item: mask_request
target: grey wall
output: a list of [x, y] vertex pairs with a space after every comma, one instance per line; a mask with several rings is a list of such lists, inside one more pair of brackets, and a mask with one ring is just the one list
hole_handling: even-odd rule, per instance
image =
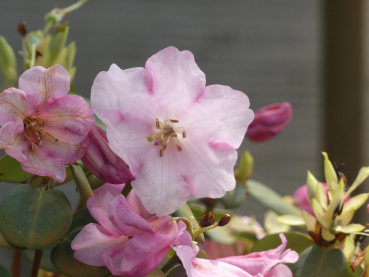
[[[78, 93], [89, 96], [93, 79], [99, 71], [107, 70], [112, 62], [123, 68], [143, 66], [147, 58], [167, 46], [172, 45], [182, 50], [187, 49], [193, 52], [197, 62], [206, 75], [208, 84], [224, 84], [245, 92], [250, 98], [251, 108], [255, 110], [270, 103], [288, 101], [292, 103], [294, 110], [293, 122], [280, 136], [269, 142], [257, 145], [245, 141], [241, 148], [251, 150], [255, 160], [255, 169], [253, 178], [267, 184], [282, 194], [292, 193], [294, 189], [305, 183], [307, 169], [319, 175], [322, 166], [320, 121], [318, 119], [321, 113], [320, 79], [320, 19], [319, 0], [266, 0], [262, 1], [242, 0], [184, 0], [180, 1], [150, 0], [103, 0], [90, 0], [84, 7], [68, 16], [71, 27], [69, 41], [76, 40], [78, 49], [76, 60], [77, 72], [75, 84]], [[43, 16], [55, 3], [62, 7], [70, 4], [75, 1], [19, 0], [0, 0], [0, 32], [16, 50], [20, 50], [21, 37], [15, 32], [18, 22], [22, 20], [27, 20], [29, 31], [43, 27]], [[249, 199], [240, 211], [244, 214], [256, 214], [261, 221], [265, 210], [256, 203]], [[0, 260], [2, 264], [9, 265], [11, 251], [0, 250]], [[12, 185], [0, 184], [0, 200]], [[74, 197], [73, 186], [69, 185], [66, 189], [69, 197]]]

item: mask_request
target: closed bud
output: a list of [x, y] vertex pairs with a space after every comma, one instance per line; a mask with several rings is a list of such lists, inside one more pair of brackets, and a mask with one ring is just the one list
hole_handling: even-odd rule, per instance
[[290, 122], [292, 118], [292, 107], [290, 103], [286, 102], [282, 103], [277, 103], [264, 107], [259, 110], [255, 112], [255, 117], [253, 121], [249, 126], [246, 135], [251, 142], [262, 142], [271, 139], [283, 131], [287, 126]]
[[223, 215], [223, 216], [219, 222], [218, 225], [219, 226], [221, 227], [226, 225], [230, 222], [231, 218], [232, 217], [228, 214], [227, 214]]
[[16, 80], [18, 79], [17, 68], [16, 59], [15, 54], [11, 46], [9, 45], [4, 37], [0, 36], [0, 69], [4, 79], [4, 81], [9, 81]]
[[69, 32], [69, 28], [68, 23], [65, 23], [57, 28], [53, 34], [50, 40], [48, 49], [49, 55], [48, 65], [50, 66], [54, 65], [64, 49], [67, 39]]
[[214, 224], [215, 223], [216, 217], [210, 212], [207, 214], [202, 216], [200, 223], [200, 225], [202, 228], [210, 226]]
[[23, 21], [19, 23], [17, 29], [17, 31], [20, 35], [25, 36], [27, 34], [26, 23], [27, 22]]
[[252, 156], [249, 151], [244, 151], [243, 156], [242, 154], [241, 158], [239, 162], [239, 165], [235, 171], [235, 177], [238, 182], [242, 184], [245, 184], [247, 180], [251, 177], [253, 171], [253, 167], [254, 161]]
[[334, 195], [338, 187], [338, 180], [336, 172], [331, 162], [328, 157], [328, 156], [326, 152], [322, 152], [322, 153], [324, 157], [324, 170], [325, 178], [329, 188], [329, 191]]
[[124, 161], [112, 151], [108, 144], [107, 136], [103, 130], [95, 124], [88, 135], [89, 140], [89, 144], [86, 150], [84, 157], [81, 159], [84, 164], [95, 176], [104, 181], [108, 183], [115, 184], [120, 184], [128, 182], [135, 180], [134, 176], [130, 172], [128, 167]]
[[246, 196], [245, 187], [237, 182], [234, 190], [226, 192], [226, 194], [220, 199], [219, 199], [222, 204], [223, 204], [225, 208], [230, 209], [232, 209], [240, 207], [244, 202], [246, 198]]

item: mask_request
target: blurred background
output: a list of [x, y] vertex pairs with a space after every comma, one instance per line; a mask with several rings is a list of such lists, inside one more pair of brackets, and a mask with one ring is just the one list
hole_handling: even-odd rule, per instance
[[[369, 103], [368, 87], [366, 17], [366, 0], [349, 1], [333, 0], [320, 1], [314, 0], [266, 0], [262, 1], [242, 0], [186, 0], [178, 1], [156, 0], [90, 0], [85, 6], [67, 16], [70, 26], [68, 42], [75, 40], [77, 44], [77, 53], [75, 63], [77, 71], [74, 81], [76, 92], [89, 98], [92, 81], [100, 71], [106, 71], [113, 62], [122, 68], [142, 67], [150, 56], [169, 45], [192, 51], [200, 68], [205, 72], [208, 84], [223, 84], [246, 93], [250, 99], [251, 107], [254, 111], [264, 106], [277, 102], [290, 102], [293, 107], [293, 119], [289, 127], [271, 141], [257, 144], [245, 140], [240, 150], [248, 149], [254, 157], [255, 163], [253, 178], [269, 186], [283, 195], [292, 194], [294, 190], [305, 183], [307, 170], [311, 171], [318, 179], [322, 180], [323, 163], [322, 150], [327, 151], [331, 159], [345, 163], [348, 180], [352, 182], [361, 166], [369, 164], [367, 146], [369, 125], [367, 107]], [[55, 6], [64, 7], [76, 2], [72, 0], [2, 0], [0, 4], [0, 33], [16, 51], [21, 50], [22, 37], [16, 32], [18, 22], [27, 21], [27, 29], [31, 31], [44, 28], [43, 17]], [[254, 215], [262, 222], [266, 210], [252, 199], [248, 199], [239, 212], [246, 215]], [[61, 186], [75, 206], [77, 199], [75, 187], [71, 184]], [[11, 251], [0, 249], [1, 264], [10, 265]], [[0, 183], [0, 201], [13, 184]], [[362, 221], [366, 222], [367, 214], [362, 212]], [[19, 55], [19, 69], [22, 60]]]

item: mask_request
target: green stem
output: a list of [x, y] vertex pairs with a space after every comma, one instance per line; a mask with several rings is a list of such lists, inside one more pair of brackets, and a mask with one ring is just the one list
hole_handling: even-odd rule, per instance
[[31, 57], [30, 68], [34, 66], [35, 65], [36, 51], [36, 44], [32, 44], [31, 47]]
[[216, 223], [207, 227], [202, 228], [194, 231], [193, 239], [194, 238], [195, 238], [201, 234], [207, 231], [215, 228], [218, 227], [219, 223]]
[[189, 219], [188, 219], [184, 217], [173, 217], [173, 221], [174, 220], [177, 222], [182, 221], [186, 224], [187, 228], [187, 230], [190, 234], [192, 238], [196, 238], [194, 236], [193, 230], [193, 226]]
[[70, 168], [74, 178], [79, 193], [81, 197], [82, 201], [86, 202], [90, 197], [94, 196], [93, 192], [85, 174], [82, 169], [79, 165], [76, 165], [70, 164]]
[[37, 277], [40, 266], [43, 253], [43, 249], [36, 249], [35, 252], [32, 268], [31, 273], [31, 277]]
[[43, 37], [47, 36], [46, 35], [53, 26], [53, 23], [49, 21], [48, 20], [44, 28], [43, 33]]
[[132, 189], [131, 183], [129, 182], [127, 183], [126, 183], [122, 191], [122, 193], [124, 196], [126, 198]]
[[181, 262], [178, 256], [175, 253], [175, 255], [171, 257], [168, 261], [161, 269], [161, 270], [165, 275], [169, 274], [171, 270], [172, 270], [176, 267], [181, 264]]
[[79, 1], [66, 8], [62, 9], [64, 14], [69, 13], [81, 7], [82, 5], [88, 1], [89, 0], [79, 0]]

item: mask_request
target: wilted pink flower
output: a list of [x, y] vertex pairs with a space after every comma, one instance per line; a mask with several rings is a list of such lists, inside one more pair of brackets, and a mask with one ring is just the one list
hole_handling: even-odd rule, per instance
[[91, 214], [99, 224], [93, 223], [86, 225], [73, 241], [71, 247], [75, 250], [74, 257], [83, 263], [94, 266], [107, 266], [113, 275], [135, 277], [145, 276], [153, 270], [162, 261], [169, 251], [171, 245], [178, 236], [178, 230], [177, 223], [168, 216], [160, 217], [150, 216], [147, 211], [134, 204], [131, 204], [128, 196], [127, 201], [124, 196], [120, 194], [114, 197], [109, 191], [105, 190], [98, 193], [87, 201], [87, 206]]
[[220, 261], [228, 263], [238, 267], [244, 270], [254, 276], [274, 276], [270, 273], [273, 268], [275, 273], [276, 271], [281, 275], [273, 275], [276, 276], [287, 277], [292, 276], [292, 274], [288, 267], [281, 265], [287, 263], [294, 263], [299, 259], [298, 253], [290, 249], [285, 250], [287, 243], [287, 239], [281, 232], [280, 237], [283, 243], [275, 249], [267, 250], [268, 251], [257, 252], [242, 256], [236, 256], [217, 259], [217, 261]]
[[188, 277], [225, 277], [223, 276], [232, 277], [252, 277], [252, 275], [239, 268], [228, 263], [223, 262], [215, 260], [196, 258], [197, 253], [198, 255], [199, 248], [197, 245], [193, 245], [191, 235], [183, 228], [179, 228], [179, 235], [177, 239], [173, 248], [176, 252], [177, 256], [180, 258], [185, 269]]
[[70, 77], [66, 69], [58, 64], [48, 69], [38, 66], [30, 68], [21, 75], [18, 84], [20, 89], [10, 88], [0, 94], [0, 146], [11, 156], [18, 160], [25, 171], [41, 176], [49, 176], [60, 182], [64, 181], [66, 174], [64, 165], [76, 162], [84, 155], [88, 140], [87, 135], [94, 123], [93, 111], [81, 97], [73, 95], [67, 95], [70, 88]]
[[108, 72], [100, 72], [93, 83], [91, 103], [96, 113], [108, 127], [107, 134], [111, 148], [125, 161], [129, 164], [131, 172], [137, 179], [131, 184], [149, 212], [162, 216], [173, 212], [188, 200], [189, 196], [219, 198], [235, 187], [233, 167], [237, 158], [236, 149], [240, 146], [249, 124], [253, 118], [253, 113], [249, 108], [249, 101], [246, 95], [227, 86], [213, 85], [205, 87], [205, 75], [198, 67], [191, 52], [179, 50], [173, 47], [168, 47], [151, 57], [147, 62], [145, 68], [134, 68], [123, 71], [115, 65], [111, 66]]
[[[296, 190], [293, 196], [294, 201], [296, 205], [297, 206], [302, 210], [306, 211], [313, 215], [314, 215], [314, 213], [310, 203], [309, 204], [308, 196], [308, 192], [307, 185], [303, 185]], [[328, 186], [326, 183], [322, 183], [323, 186], [328, 196]], [[346, 202], [352, 197], [349, 196], [343, 201]]]
[[246, 135], [251, 141], [256, 142], [261, 142], [266, 141], [274, 137], [283, 131], [287, 126], [290, 122], [292, 118], [292, 108], [291, 103], [285, 102], [283, 103], [278, 103], [266, 106], [262, 108], [255, 112], [255, 118], [248, 128]]
[[89, 144], [86, 149], [85, 155], [81, 159], [84, 164], [95, 176], [104, 181], [113, 184], [121, 184], [126, 182], [130, 182], [135, 180], [128, 167], [124, 161], [112, 151], [108, 144], [108, 141], [105, 133], [100, 127], [95, 124], [91, 130], [88, 135], [89, 139]]
[[292, 273], [288, 267], [283, 264], [286, 263], [294, 263], [299, 259], [298, 253], [289, 249], [285, 250], [287, 243], [286, 237], [281, 233], [280, 236], [282, 243], [278, 248], [266, 251], [253, 253], [242, 256], [235, 256], [211, 260], [196, 258], [196, 256], [199, 250], [197, 245], [193, 246], [191, 237], [186, 230], [180, 230], [180, 234], [177, 239], [173, 248], [176, 252], [177, 256], [180, 258], [188, 276], [193, 277], [218, 276], [240, 276], [271, 277], [292, 277]]

